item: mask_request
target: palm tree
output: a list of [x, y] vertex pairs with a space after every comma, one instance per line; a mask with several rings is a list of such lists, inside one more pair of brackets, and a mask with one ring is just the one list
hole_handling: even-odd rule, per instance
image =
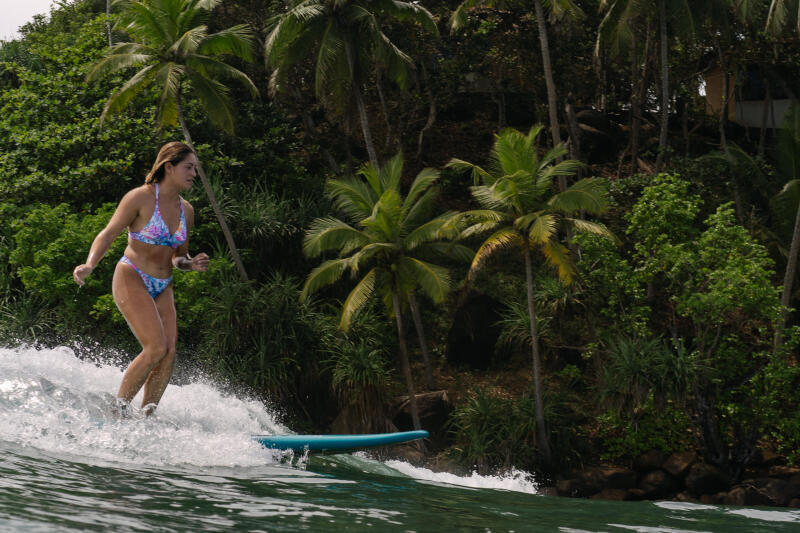
[[[774, 210], [785, 220], [794, 220], [792, 235], [783, 284], [781, 303], [784, 311], [782, 327], [786, 322], [788, 309], [791, 302], [793, 282], [796, 274], [798, 254], [800, 250], [800, 105], [794, 103], [788, 111], [784, 122], [784, 127], [779, 132], [777, 153], [780, 171], [788, 181], [774, 200]], [[776, 347], [780, 345], [782, 341], [781, 337], [776, 334]]]
[[370, 162], [374, 168], [380, 167], [369, 125], [362, 88], [377, 63], [389, 79], [404, 89], [413, 60], [396, 46], [382, 30], [379, 18], [385, 16], [396, 20], [418, 22], [426, 32], [439, 35], [432, 14], [416, 2], [397, 0], [293, 0], [288, 11], [276, 18], [275, 25], [265, 41], [265, 59], [274, 69], [270, 79], [270, 89], [274, 92], [288, 88], [287, 78], [291, 67], [308, 58], [313, 62], [314, 85], [316, 97], [331, 110], [342, 112], [354, 101]]
[[538, 442], [546, 463], [552, 465], [552, 457], [546, 432], [542, 399], [539, 342], [534, 304], [532, 251], [538, 250], [557, 271], [560, 279], [569, 284], [574, 272], [568, 248], [557, 240], [559, 222], [565, 222], [578, 232], [590, 232], [609, 237], [611, 233], [603, 225], [572, 217], [577, 213], [599, 214], [605, 211], [608, 205], [602, 184], [598, 180], [589, 178], [580, 180], [564, 191], [554, 195], [552, 188], [553, 177], [572, 175], [582, 166], [581, 162], [571, 159], [561, 160], [567, 150], [560, 144], [539, 157], [535, 143], [543, 126], [533, 126], [527, 135], [508, 128], [495, 137], [488, 170], [471, 163], [456, 159], [449, 161], [448, 167], [471, 172], [476, 184], [471, 188], [472, 196], [482, 208], [457, 215], [466, 226], [461, 233], [462, 238], [489, 233], [474, 256], [467, 278], [468, 283], [489, 257], [502, 250], [512, 250], [524, 256], [532, 356]]
[[[557, 91], [552, 70], [547, 27], [545, 20], [544, 5], [550, 7], [550, 12], [553, 17], [560, 18], [566, 15], [575, 18], [583, 16], [583, 12], [573, 0], [545, 0], [543, 6], [543, 0], [532, 0], [537, 23], [548, 101], [548, 108], [551, 134], [554, 147], [561, 142], [561, 137], [558, 119], [558, 104]], [[466, 21], [466, 10], [478, 6], [504, 8], [514, 3], [514, 0], [464, 0], [456, 9], [451, 18], [451, 27], [453, 31], [457, 30], [462, 27]], [[566, 187], [566, 182], [561, 178], [559, 182], [562, 192]]]
[[773, 36], [779, 35], [790, 24], [794, 22], [798, 35], [800, 35], [800, 1], [796, 0], [771, 0], [767, 17], [766, 26], [766, 31]]
[[[179, 124], [187, 144], [193, 147], [193, 142], [183, 115], [182, 96], [184, 87], [192, 90], [213, 123], [229, 133], [233, 131], [233, 109], [226, 86], [217, 79], [221, 77], [237, 80], [256, 98], [259, 92], [247, 75], [215, 56], [232, 55], [248, 61], [252, 60], [252, 35], [246, 25], [238, 25], [209, 35], [205, 22], [211, 11], [222, 0], [118, 0], [114, 3], [123, 9], [116, 25], [130, 35], [134, 42], [116, 43], [103, 58], [93, 65], [87, 76], [87, 81], [94, 81], [114, 72], [134, 67], [141, 68], [108, 98], [100, 118], [101, 127], [106, 119], [122, 111], [136, 95], [151, 85], [159, 87], [156, 121], [160, 127]], [[227, 224], [202, 167], [198, 163], [198, 174], [227, 241], [234, 261], [243, 280], [247, 281], [247, 275]]]
[[467, 255], [467, 248], [457, 244], [441, 242], [451, 227], [450, 214], [431, 217], [437, 192], [432, 186], [440, 176], [436, 170], [428, 168], [422, 170], [413, 181], [404, 198], [400, 186], [403, 164], [402, 155], [397, 155], [379, 169], [368, 163], [359, 172], [360, 177], [331, 180], [328, 185], [329, 193], [347, 220], [324, 218], [313, 220], [304, 241], [304, 251], [308, 256], [316, 257], [330, 251], [336, 251], [339, 257], [325, 261], [310, 273], [302, 290], [302, 300], [323, 287], [339, 281], [348, 271], [351, 277], [360, 279], [344, 301], [339, 327], [346, 332], [354, 315], [374, 295], [380, 296], [386, 306], [388, 315], [394, 318], [397, 329], [402, 370], [407, 384], [412, 418], [415, 429], [420, 428], [414, 385], [409, 365], [402, 310], [402, 305], [413, 291], [418, 290], [435, 302], [441, 302], [449, 290], [450, 280], [447, 270], [425, 259], [432, 255]]
[[670, 28], [676, 34], [691, 36], [696, 35], [695, 11], [700, 8], [704, 8], [704, 2], [691, 2], [687, 0], [602, 0], [601, 8], [607, 11], [598, 33], [598, 42], [602, 43], [604, 39], [621, 39], [629, 42], [632, 35], [631, 23], [636, 19], [657, 16], [661, 74], [660, 101], [661, 120], [656, 172], [662, 168], [667, 148], [670, 100], [669, 77], [669, 50]]

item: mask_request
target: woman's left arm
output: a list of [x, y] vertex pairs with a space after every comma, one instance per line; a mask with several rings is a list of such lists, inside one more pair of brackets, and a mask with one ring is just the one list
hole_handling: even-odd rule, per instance
[[203, 272], [207, 270], [209, 261], [207, 254], [201, 252], [193, 257], [188, 254], [189, 246], [189, 232], [194, 224], [194, 211], [192, 206], [184, 200], [180, 200], [184, 203], [184, 210], [187, 226], [187, 241], [174, 250], [172, 261], [174, 267], [186, 271], [196, 271]]

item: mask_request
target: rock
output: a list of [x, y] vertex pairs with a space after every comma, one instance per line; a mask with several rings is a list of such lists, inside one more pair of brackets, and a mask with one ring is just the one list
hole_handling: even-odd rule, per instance
[[769, 479], [766, 483], [764, 487], [759, 490], [759, 493], [764, 496], [767, 501], [766, 505], [786, 506], [794, 495], [789, 492], [790, 485], [788, 481], [781, 479]]
[[652, 470], [660, 469], [666, 460], [666, 454], [658, 450], [651, 450], [639, 456], [634, 461], [634, 469], [641, 472], [644, 472]]
[[607, 487], [598, 493], [592, 496], [591, 499], [598, 499], [616, 501], [626, 501], [629, 496], [627, 490], [611, 488]]
[[571, 497], [575, 496], [574, 491], [573, 484], [573, 480], [566, 479], [562, 479], [556, 481], [555, 487], [559, 496]]
[[800, 468], [796, 467], [792, 467], [783, 465], [774, 465], [769, 468], [768, 473], [769, 477], [782, 477], [789, 478], [796, 475], [800, 475]]
[[782, 456], [770, 450], [761, 450], [761, 454], [760, 461], [762, 467], [768, 468], [779, 465], [785, 465], [786, 461], [785, 457]]
[[699, 497], [699, 502], [703, 504], [710, 505], [716, 505], [722, 503], [722, 500], [725, 498], [726, 494], [724, 491], [719, 493], [711, 494], [704, 494]]
[[545, 487], [539, 487], [537, 491], [537, 494], [545, 496], [559, 496], [559, 494], [557, 488], [552, 486], [547, 486]]
[[[423, 428], [431, 428], [430, 444], [435, 448], [444, 447], [447, 439], [446, 423], [453, 409], [447, 390], [445, 390], [415, 394], [421, 424]], [[405, 395], [397, 398], [390, 407], [389, 414], [392, 421], [400, 430], [410, 430], [414, 429], [410, 411], [409, 397]]]
[[679, 493], [675, 496], [675, 500], [680, 502], [697, 503], [700, 501], [687, 492], [688, 491], [684, 491]]
[[634, 501], [638, 501], [647, 499], [647, 496], [644, 490], [637, 488], [628, 490], [628, 494], [629, 498], [627, 499]]
[[730, 480], [727, 474], [715, 466], [704, 463], [695, 463], [690, 469], [685, 481], [687, 490], [692, 494], [697, 496], [702, 495], [714, 494], [725, 491], [730, 490]]
[[639, 481], [638, 488], [642, 490], [648, 499], [664, 498], [671, 494], [675, 493], [680, 487], [678, 480], [662, 470], [654, 470], [649, 472]]
[[746, 506], [761, 506], [774, 505], [767, 496], [758, 489], [750, 485], [738, 485], [726, 493], [722, 493], [719, 503], [727, 505]]
[[697, 459], [697, 455], [696, 452], [690, 451], [688, 452], [683, 452], [673, 453], [665, 462], [661, 467], [668, 473], [679, 478], [684, 476]]
[[601, 469], [599, 473], [604, 480], [602, 484], [605, 487], [613, 489], [621, 489], [625, 490], [637, 487], [636, 486], [636, 473], [632, 470], [626, 468], [616, 467], [607, 467]]

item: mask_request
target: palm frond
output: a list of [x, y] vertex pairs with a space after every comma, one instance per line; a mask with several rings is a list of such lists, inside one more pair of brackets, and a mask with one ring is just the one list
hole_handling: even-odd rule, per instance
[[311, 222], [303, 241], [303, 252], [310, 257], [315, 257], [329, 250], [345, 250], [350, 251], [369, 243], [369, 239], [360, 231], [338, 219], [330, 217], [326, 218], [318, 218]]
[[330, 180], [326, 183], [326, 192], [334, 201], [335, 206], [346, 214], [351, 221], [359, 221], [370, 216], [378, 199], [378, 194], [367, 184], [363, 181], [356, 179], [347, 178]]
[[403, 256], [398, 263], [398, 272], [411, 283], [420, 287], [425, 295], [429, 297], [433, 302], [438, 303], [444, 300], [450, 289], [451, 282], [447, 269], [421, 260], [410, 256]]
[[107, 117], [113, 116], [118, 113], [127, 106], [130, 101], [140, 92], [149, 85], [155, 74], [155, 65], [150, 65], [140, 70], [132, 77], [119, 89], [112, 94], [107, 101], [101, 114], [99, 122], [101, 127]]
[[523, 243], [522, 237], [519, 232], [509, 227], [502, 227], [485, 240], [477, 250], [467, 275], [467, 283], [471, 280], [479, 269], [488, 258], [498, 251], [521, 246]]
[[238, 81], [247, 89], [253, 97], [258, 97], [259, 93], [258, 89], [248, 75], [236, 68], [228, 64], [213, 58], [202, 55], [192, 54], [186, 57], [186, 65], [207, 77], [214, 77], [221, 76]]
[[539, 246], [549, 264], [557, 269], [559, 279], [566, 285], [571, 283], [574, 272], [569, 251], [563, 244], [550, 240], [544, 244]]
[[353, 317], [367, 302], [374, 292], [376, 277], [376, 269], [374, 268], [368, 272], [348, 295], [343, 305], [339, 328], [344, 331], [348, 331]]
[[422, 244], [436, 240], [440, 240], [452, 235], [451, 227], [449, 217], [447, 215], [438, 217], [418, 226], [408, 233], [403, 242], [405, 250], [412, 250]]
[[381, 194], [386, 191], [392, 190], [399, 193], [403, 170], [404, 165], [402, 152], [400, 152], [384, 163], [380, 170], [379, 174], [381, 186]]
[[178, 103], [180, 87], [180, 80], [181, 76], [184, 72], [184, 68], [180, 65], [169, 63], [162, 63], [159, 67], [155, 75], [155, 79], [161, 87], [157, 107], [157, 122], [160, 126], [173, 125], [178, 123]]
[[301, 292], [300, 299], [302, 303], [312, 294], [324, 287], [332, 284], [341, 279], [341, 278], [349, 266], [349, 259], [332, 259], [324, 262], [312, 270], [305, 282]]
[[187, 69], [186, 73], [198, 98], [211, 121], [229, 134], [232, 134], [234, 130], [234, 116], [232, 104], [228, 96], [228, 89], [221, 83], [215, 80], [209, 78], [191, 69]]
[[232, 55], [246, 61], [252, 61], [253, 57], [253, 52], [254, 36], [250, 27], [245, 24], [240, 24], [211, 34], [204, 37], [197, 48], [197, 53], [208, 55]]
[[474, 185], [478, 185], [482, 179], [491, 177], [490, 173], [478, 166], [460, 159], [452, 158], [445, 166], [448, 168], [452, 168], [458, 171], [466, 172], [469, 171], [472, 177]]
[[515, 226], [522, 231], [525, 231], [528, 235], [529, 240], [533, 243], [542, 244], [551, 240], [556, 233], [557, 227], [557, 219], [554, 215], [545, 213], [534, 213], [525, 217], [521, 217], [515, 221]]
[[401, 218], [404, 232], [412, 230], [430, 219], [435, 208], [436, 200], [438, 197], [438, 190], [435, 188], [429, 188], [410, 208], [410, 210], [406, 211], [407, 205], [403, 204], [403, 209], [401, 213]]
[[93, 82], [98, 80], [113, 72], [145, 64], [153, 59], [153, 55], [146, 53], [113, 53], [100, 60], [91, 67], [86, 77], [86, 82]]
[[612, 241], [617, 242], [617, 240], [613, 233], [603, 224], [580, 219], [567, 218], [565, 219], [577, 232], [584, 233], [589, 233], [612, 240]]
[[186, 54], [195, 52], [198, 48], [200, 43], [207, 34], [207, 28], [204, 24], [190, 29], [183, 33], [170, 47], [167, 52], [167, 53], [172, 55], [172, 57], [181, 56], [185, 56]]
[[582, 210], [592, 214], [600, 214], [605, 212], [608, 208], [609, 204], [606, 192], [605, 186], [602, 181], [595, 178], [585, 178], [574, 184], [564, 192], [555, 195], [546, 203], [550, 208], [556, 210], [566, 213], [574, 213]]
[[448, 259], [463, 263], [471, 263], [475, 255], [475, 250], [467, 246], [454, 242], [428, 242], [421, 245], [418, 249], [419, 255], [430, 253], [440, 258]]

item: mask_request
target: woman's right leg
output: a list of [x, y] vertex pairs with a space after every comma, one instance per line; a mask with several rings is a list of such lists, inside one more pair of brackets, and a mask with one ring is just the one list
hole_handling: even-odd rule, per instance
[[112, 291], [115, 302], [126, 320], [130, 328], [142, 346], [142, 350], [129, 366], [125, 372], [117, 397], [130, 402], [142, 387], [150, 372], [164, 356], [167, 350], [167, 340], [161, 320], [153, 298], [149, 295], [139, 274], [129, 265], [117, 262], [112, 284]]

